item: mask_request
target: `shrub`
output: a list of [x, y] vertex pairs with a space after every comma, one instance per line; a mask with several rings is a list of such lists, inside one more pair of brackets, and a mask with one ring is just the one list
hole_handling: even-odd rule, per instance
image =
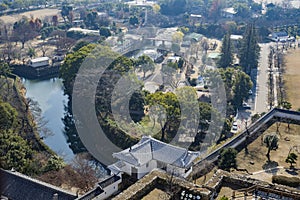
[[236, 159], [237, 151], [235, 149], [231, 148], [225, 148], [220, 151], [220, 157], [218, 163], [218, 167], [221, 169], [230, 171], [228, 170], [231, 168], [236, 168]]
[[220, 200], [229, 200], [229, 198], [225, 196], [223, 196], [223, 198], [222, 196]]
[[281, 175], [274, 175], [272, 178], [272, 183], [275, 183], [288, 186], [292, 187], [296, 187], [300, 186], [300, 179], [296, 177], [288, 177]]

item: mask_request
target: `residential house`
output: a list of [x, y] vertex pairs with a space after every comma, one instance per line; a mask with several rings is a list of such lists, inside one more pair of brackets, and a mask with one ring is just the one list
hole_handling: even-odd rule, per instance
[[73, 26], [75, 27], [79, 27], [83, 25], [84, 25], [84, 21], [79, 19], [75, 20], [73, 20]]
[[212, 52], [208, 54], [207, 57], [207, 65], [213, 65], [220, 59], [221, 55], [221, 53], [217, 52]]
[[125, 173], [137, 179], [140, 179], [154, 169], [159, 168], [163, 169], [177, 176], [183, 177], [187, 177], [191, 173], [192, 169], [193, 161], [199, 156], [200, 152], [192, 152], [187, 150], [187, 149], [171, 145], [160, 141], [149, 136], [143, 136], [141, 140], [135, 145], [120, 152], [113, 154], [113, 157], [118, 159], [119, 161], [107, 167], [111, 170], [112, 174], [120, 175]]
[[241, 41], [243, 38], [243, 36], [241, 35], [235, 35], [231, 34], [230, 37], [231, 42], [234, 48], [233, 49], [234, 53], [238, 53], [238, 50], [240, 46]]
[[185, 35], [183, 39], [182, 45], [180, 46], [185, 47], [190, 47], [192, 43], [196, 43], [201, 41], [203, 37], [203, 35], [201, 34], [195, 33], [192, 33]]
[[288, 41], [289, 37], [288, 33], [284, 31], [279, 31], [281, 32], [273, 32], [273, 33], [269, 35], [269, 37], [272, 41], [279, 42], [284, 42]]
[[190, 14], [190, 22], [193, 26], [194, 25], [201, 22], [202, 18], [202, 15], [196, 14]]
[[233, 7], [228, 7], [230, 8], [225, 8], [221, 10], [221, 15], [226, 18], [233, 18], [237, 13]]
[[107, 19], [108, 18], [108, 14], [105, 12], [97, 12], [97, 16], [98, 15], [100, 19]]

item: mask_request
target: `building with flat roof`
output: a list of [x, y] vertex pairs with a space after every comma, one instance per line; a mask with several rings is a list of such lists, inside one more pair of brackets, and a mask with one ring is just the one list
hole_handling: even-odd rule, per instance
[[50, 65], [49, 64], [50, 58], [48, 57], [37, 57], [39, 58], [32, 59], [29, 61], [29, 65], [34, 68], [42, 67]]

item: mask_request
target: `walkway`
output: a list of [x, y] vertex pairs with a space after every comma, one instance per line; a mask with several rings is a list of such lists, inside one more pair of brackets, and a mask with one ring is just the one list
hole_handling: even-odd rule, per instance
[[254, 92], [255, 98], [255, 104], [254, 113], [260, 113], [267, 112], [268, 110], [268, 59], [269, 49], [271, 45], [271, 43], [267, 43], [269, 44], [260, 44], [261, 51], [260, 52], [259, 68], [258, 69], [256, 83], [257, 81], [256, 87]]

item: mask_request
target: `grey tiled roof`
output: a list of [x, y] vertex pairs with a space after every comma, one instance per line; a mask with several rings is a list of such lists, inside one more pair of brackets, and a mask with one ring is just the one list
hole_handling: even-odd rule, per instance
[[90, 200], [96, 197], [105, 191], [101, 189], [100, 186], [97, 186], [97, 187], [92, 190], [91, 190], [83, 195], [83, 196], [78, 197], [76, 200]]
[[135, 145], [118, 153], [114, 153], [113, 156], [118, 159], [132, 164], [136, 166], [140, 166], [145, 164], [153, 159], [164, 163], [173, 165], [178, 167], [185, 168], [189, 167], [190, 165], [197, 156], [199, 156], [199, 152], [192, 152], [180, 147], [174, 146], [160, 141], [148, 136], [143, 136], [141, 140]]
[[288, 36], [287, 32], [283, 31], [279, 32], [275, 32], [274, 34], [279, 37], [286, 36]]
[[124, 171], [123, 168], [125, 166], [126, 166], [123, 161], [119, 161], [117, 162], [112, 164], [106, 167], [114, 174], [118, 174], [120, 171]]
[[114, 183], [115, 182], [119, 181], [121, 178], [118, 176], [114, 175], [110, 177], [109, 177], [102, 181], [98, 183], [98, 185], [92, 190], [88, 192], [82, 196], [77, 198], [76, 200], [85, 200], [98, 199], [97, 197], [101, 194], [105, 192], [104, 189], [105, 188], [110, 185]]
[[0, 194], [13, 200], [52, 200], [55, 194], [57, 194], [58, 200], [72, 200], [76, 198], [76, 195], [49, 184], [29, 177], [25, 175], [19, 173], [6, 170], [0, 169]]

